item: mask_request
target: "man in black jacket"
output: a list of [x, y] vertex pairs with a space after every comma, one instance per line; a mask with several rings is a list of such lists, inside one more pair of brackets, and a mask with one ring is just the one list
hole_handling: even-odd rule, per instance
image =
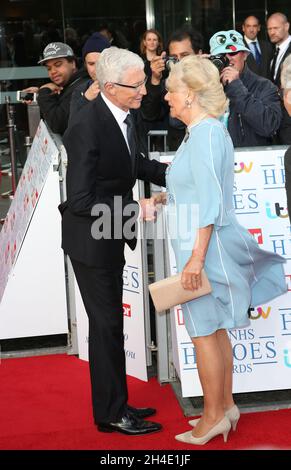
[[[274, 55], [271, 64], [271, 79], [280, 89], [281, 85], [280, 77], [281, 73], [281, 67], [284, 61], [291, 53], [291, 37], [289, 34], [289, 29], [290, 25], [287, 18], [283, 13], [278, 12], [271, 15], [270, 16], [267, 21], [267, 30], [270, 40], [275, 47]], [[282, 102], [282, 119], [278, 134], [278, 144], [291, 144], [291, 119], [286, 110]]]
[[249, 48], [251, 52], [248, 56], [246, 62], [250, 70], [255, 73], [266, 78], [270, 79], [270, 64], [273, 54], [273, 48], [271, 44], [267, 41], [258, 37], [261, 27], [259, 19], [252, 15], [245, 18], [245, 19], [242, 25], [242, 30], [244, 34], [244, 41], [245, 45]]
[[47, 45], [43, 52], [43, 59], [38, 62], [46, 66], [51, 82], [43, 85], [39, 88], [37, 100], [40, 108], [41, 115], [52, 131], [62, 135], [65, 131], [68, 125], [70, 109], [70, 103], [73, 91], [82, 83], [88, 81], [88, 76], [86, 72], [82, 70], [78, 72], [76, 59], [73, 51], [70, 46], [59, 42], [55, 42]]
[[228, 59], [229, 64], [223, 68], [220, 74], [221, 79], [226, 94], [229, 99], [229, 113], [227, 121], [227, 127], [233, 141], [234, 147], [257, 146], [271, 145], [272, 139], [280, 125], [281, 119], [281, 111], [280, 98], [276, 86], [272, 84], [270, 80], [261, 77], [250, 71], [246, 64], [246, 60], [250, 51], [244, 44], [242, 35], [238, 32], [234, 30], [216, 32], [210, 39], [210, 51], [212, 55], [220, 54]]
[[93, 33], [86, 41], [82, 49], [82, 57], [84, 62], [84, 66], [88, 74], [88, 78], [87, 82], [83, 83], [74, 90], [71, 101], [70, 108], [70, 116], [74, 115], [77, 111], [94, 99], [98, 96], [100, 90], [96, 76], [96, 64], [103, 50], [110, 47], [110, 43], [104, 36], [99, 33]]
[[63, 140], [68, 156], [67, 183], [67, 201], [60, 206], [62, 217], [62, 247], [71, 260], [89, 320], [89, 356], [94, 420], [100, 432], [119, 432], [131, 435], [141, 435], [161, 430], [161, 424], [143, 420], [156, 412], [151, 408], [132, 408], [127, 403], [127, 395], [123, 327], [122, 291], [123, 287], [124, 247], [126, 242], [133, 250], [136, 244], [134, 229], [138, 213], [144, 218], [153, 219], [155, 211], [153, 203], [147, 198], [138, 202], [133, 200], [132, 189], [137, 178], [164, 186], [166, 165], [142, 157], [135, 134], [130, 109], [138, 109], [146, 91], [143, 59], [129, 51], [111, 47], [103, 51], [97, 63], [97, 75], [100, 91], [97, 97], [73, 115]]
[[[289, 116], [291, 116], [291, 55], [288, 55], [284, 61], [282, 65], [281, 76], [281, 81], [283, 94], [283, 98], [285, 109]], [[289, 217], [291, 223], [291, 147], [289, 147], [286, 152], [284, 157], [285, 179], [285, 184], [287, 199], [287, 205]]]

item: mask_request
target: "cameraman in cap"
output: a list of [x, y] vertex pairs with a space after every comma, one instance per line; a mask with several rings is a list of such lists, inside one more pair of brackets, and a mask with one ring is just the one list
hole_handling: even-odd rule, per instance
[[41, 114], [43, 118], [53, 132], [58, 133], [62, 135], [65, 131], [68, 125], [70, 109], [70, 103], [73, 91], [81, 84], [88, 81], [87, 73], [83, 70], [78, 71], [77, 66], [77, 60], [71, 47], [64, 43], [58, 42], [47, 44], [43, 52], [43, 58], [38, 63], [46, 66], [51, 82], [43, 85], [39, 88], [37, 100], [40, 108]]
[[[262, 146], [272, 144], [272, 138], [280, 126], [281, 116], [280, 98], [276, 87], [268, 79], [261, 77], [250, 71], [246, 64], [246, 60], [250, 51], [244, 44], [242, 35], [238, 32], [234, 30], [216, 32], [210, 39], [210, 58], [218, 67], [220, 71], [221, 82], [224, 86], [225, 93], [229, 99], [229, 113], [226, 125], [231, 136], [235, 147], [254, 146]], [[217, 65], [221, 60], [221, 66]]]

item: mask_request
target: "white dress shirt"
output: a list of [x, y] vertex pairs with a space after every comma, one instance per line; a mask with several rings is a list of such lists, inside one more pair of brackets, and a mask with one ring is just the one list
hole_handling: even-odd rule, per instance
[[[291, 36], [289, 35], [287, 39], [279, 45], [279, 51], [276, 62], [275, 75], [274, 75], [276, 78], [280, 64], [281, 61], [285, 53], [289, 46], [291, 40]], [[278, 47], [277, 45], [276, 47]]]
[[250, 50], [256, 60], [256, 57], [254, 45], [253, 43], [256, 42], [257, 47], [259, 52], [261, 53], [261, 51], [259, 43], [258, 38], [251, 40], [245, 36], [244, 37], [245, 41], [250, 49]]
[[101, 96], [105, 103], [108, 107], [112, 113], [119, 126], [121, 130], [127, 145], [129, 151], [130, 153], [130, 149], [127, 138], [127, 126], [125, 122], [124, 121], [129, 113], [129, 111], [126, 112], [114, 104], [101, 92]]
[[[129, 113], [129, 111], [126, 112], [112, 103], [101, 91], [101, 96], [107, 106], [112, 113], [118, 124], [121, 130], [127, 145], [129, 151], [130, 153], [130, 149], [127, 138], [127, 126], [125, 122], [124, 121]], [[138, 221], [142, 221], [142, 211], [141, 204], [137, 201], [139, 207], [138, 220]]]

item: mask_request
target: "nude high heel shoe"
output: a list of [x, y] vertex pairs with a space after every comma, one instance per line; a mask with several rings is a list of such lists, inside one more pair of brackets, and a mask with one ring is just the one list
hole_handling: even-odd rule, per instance
[[[234, 430], [235, 432], [237, 425], [238, 421], [240, 417], [240, 412], [237, 406], [235, 404], [233, 407], [226, 411], [225, 410], [225, 414], [228, 418], [231, 424], [233, 432]], [[191, 426], [195, 427], [198, 423], [200, 419], [201, 418], [197, 418], [193, 420], [191, 420], [188, 422]]]
[[237, 424], [240, 417], [240, 413], [239, 409], [235, 404], [233, 407], [226, 411], [225, 410], [225, 415], [227, 416], [231, 423], [232, 429], [234, 431], [236, 430]]
[[194, 437], [192, 434], [192, 430], [175, 436], [175, 439], [181, 442], [196, 445], [203, 445], [216, 436], [223, 433], [224, 442], [228, 442], [227, 441], [228, 434], [231, 428], [230, 420], [225, 416], [222, 420], [210, 429], [208, 433], [201, 437]]

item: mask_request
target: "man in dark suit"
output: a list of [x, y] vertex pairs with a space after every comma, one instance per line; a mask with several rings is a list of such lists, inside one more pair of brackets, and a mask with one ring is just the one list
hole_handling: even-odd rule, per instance
[[289, 23], [287, 17], [283, 14], [278, 12], [273, 14], [268, 18], [267, 23], [267, 31], [271, 42], [275, 47], [274, 55], [273, 56], [271, 66], [271, 80], [280, 88], [280, 80], [281, 66], [285, 59], [291, 52], [291, 37], [289, 34]]
[[[277, 12], [270, 16], [267, 21], [267, 30], [270, 40], [275, 46], [275, 50], [271, 64], [271, 80], [281, 89], [281, 82], [280, 78], [281, 72], [281, 67], [285, 59], [291, 52], [291, 37], [289, 34], [289, 23], [287, 18], [284, 14]], [[278, 143], [283, 144], [291, 144], [291, 119], [282, 102], [282, 120], [278, 134], [279, 139]]]
[[100, 93], [97, 98], [78, 111], [73, 117], [63, 139], [68, 155], [67, 184], [67, 201], [61, 205], [62, 219], [62, 248], [70, 257], [89, 320], [89, 359], [94, 420], [100, 432], [116, 431], [131, 435], [138, 435], [159, 431], [162, 425], [142, 419], [155, 413], [153, 408], [132, 408], [127, 403], [127, 391], [123, 332], [122, 281], [124, 262], [124, 247], [126, 242], [133, 250], [136, 244], [136, 229], [138, 214], [149, 221], [155, 217], [155, 207], [151, 199], [133, 200], [132, 189], [137, 178], [164, 186], [166, 165], [144, 158], [139, 152], [130, 109], [138, 109], [146, 92], [144, 66], [141, 58], [129, 51], [112, 47], [103, 51], [96, 67]]
[[244, 33], [244, 42], [251, 52], [248, 56], [246, 62], [250, 70], [257, 74], [266, 78], [270, 78], [270, 64], [273, 54], [273, 49], [270, 43], [262, 39], [258, 39], [258, 33], [260, 32], [261, 26], [258, 18], [254, 16], [248, 16], [244, 21], [242, 25], [242, 30]]
[[[285, 60], [282, 66], [281, 77], [283, 96], [284, 105], [287, 113], [291, 118], [291, 54]], [[286, 152], [284, 156], [285, 180], [285, 184], [287, 200], [287, 205], [290, 222], [291, 222], [291, 147], [289, 147]]]

